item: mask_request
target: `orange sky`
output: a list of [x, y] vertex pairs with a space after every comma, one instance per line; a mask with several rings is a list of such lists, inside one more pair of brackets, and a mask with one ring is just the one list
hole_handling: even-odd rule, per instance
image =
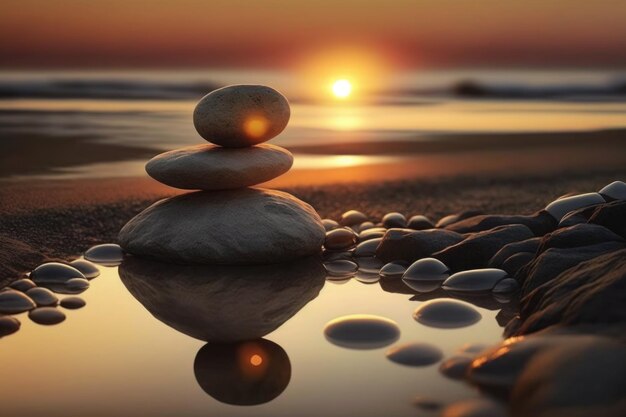
[[288, 67], [321, 50], [345, 47], [371, 50], [396, 66], [410, 67], [527, 66], [552, 67], [559, 66], [626, 67], [626, 2], [622, 0], [411, 0], [251, 0], [5, 0], [0, 3], [0, 67], [197, 67], [201, 66]]

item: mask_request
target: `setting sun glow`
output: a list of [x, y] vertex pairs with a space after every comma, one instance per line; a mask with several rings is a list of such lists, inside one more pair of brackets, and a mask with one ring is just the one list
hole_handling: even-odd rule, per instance
[[334, 82], [332, 88], [333, 94], [338, 98], [343, 99], [347, 98], [350, 94], [352, 90], [352, 86], [349, 80], [345, 79], [341, 79]]

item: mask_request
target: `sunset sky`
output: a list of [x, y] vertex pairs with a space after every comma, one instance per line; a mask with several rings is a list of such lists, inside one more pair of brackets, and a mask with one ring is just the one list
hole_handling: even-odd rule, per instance
[[179, 67], [252, 67], [289, 68], [322, 51], [365, 50], [382, 57], [396, 67], [409, 68], [444, 67], [606, 67], [621, 68], [626, 66], [626, 2], [605, 0], [474, 0], [391, 0], [379, 1], [357, 0], [276, 1], [210, 0], [7, 0], [0, 3], [0, 66], [6, 68], [39, 68], [62, 67], [76, 68]]

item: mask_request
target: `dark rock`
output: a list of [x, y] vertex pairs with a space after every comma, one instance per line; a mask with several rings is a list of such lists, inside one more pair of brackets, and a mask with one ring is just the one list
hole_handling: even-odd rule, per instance
[[0, 316], [0, 338], [14, 333], [18, 331], [21, 325], [20, 321], [14, 317], [6, 316]]
[[423, 215], [413, 215], [408, 221], [407, 228], [415, 230], [425, 230], [435, 228], [435, 226], [430, 219]]
[[521, 252], [513, 255], [506, 260], [502, 265], [502, 269], [506, 271], [510, 276], [515, 276], [519, 270], [534, 260], [535, 256], [535, 253], [525, 252]]
[[460, 242], [464, 239], [463, 235], [451, 231], [439, 229], [434, 229], [418, 231], [414, 231], [406, 229], [391, 229], [384, 235], [383, 239], [376, 252], [376, 256], [385, 262], [389, 262], [397, 260], [401, 260], [412, 263], [416, 260], [430, 256], [434, 253], [449, 246]]
[[545, 236], [540, 243], [537, 253], [541, 253], [551, 248], [574, 248], [584, 246], [588, 246], [608, 242], [625, 242], [623, 238], [605, 227], [593, 224], [578, 224], [570, 227], [559, 229]]
[[616, 201], [611, 203], [600, 205], [594, 210], [589, 219], [589, 223], [600, 225], [608, 229], [625, 239], [626, 239], [626, 201]]
[[515, 225], [499, 226], [499, 227], [474, 234], [462, 241], [433, 254], [432, 257], [440, 260], [445, 264], [453, 271], [459, 271], [469, 269], [477, 269], [485, 267], [493, 256], [504, 246], [510, 243], [521, 241], [534, 237], [529, 227], [519, 224]]
[[66, 318], [65, 314], [60, 310], [55, 307], [39, 307], [29, 311], [28, 317], [34, 322], [38, 324], [47, 325], [54, 325], [63, 322]]
[[77, 297], [65, 297], [60, 301], [60, 305], [65, 308], [68, 309], [79, 309], [85, 306], [86, 302], [81, 298]]
[[539, 247], [542, 237], [536, 237], [530, 239], [514, 242], [506, 245], [495, 254], [490, 260], [488, 266], [494, 268], [501, 268], [505, 261], [512, 256], [518, 253], [525, 252], [535, 253]]
[[475, 216], [482, 215], [482, 211], [476, 210], [468, 210], [456, 214], [452, 214], [444, 217], [439, 220], [436, 224], [435, 228], [444, 228], [452, 224]]
[[535, 236], [542, 236], [552, 231], [557, 227], [557, 223], [553, 217], [547, 212], [542, 210], [532, 215], [527, 216], [519, 215], [481, 215], [472, 217], [462, 221], [457, 222], [451, 225], [446, 227], [446, 229], [462, 233], [472, 233], [489, 230], [499, 226], [518, 224], [522, 224], [526, 226], [532, 231]]
[[354, 251], [354, 257], [370, 257], [375, 256], [376, 250], [378, 246], [382, 240], [382, 238], [376, 238], [374, 239], [370, 239], [362, 242], [357, 245]]

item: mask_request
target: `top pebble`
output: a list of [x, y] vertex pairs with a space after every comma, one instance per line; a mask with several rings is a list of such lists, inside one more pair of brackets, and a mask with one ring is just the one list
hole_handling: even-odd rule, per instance
[[200, 100], [194, 111], [193, 118], [194, 125], [199, 134], [208, 141], [217, 145], [230, 148], [239, 148], [252, 146], [269, 140], [281, 133], [287, 125], [290, 117], [290, 107], [288, 101], [281, 93], [267, 86], [255, 85], [232, 85], [215, 90], [208, 94]]

